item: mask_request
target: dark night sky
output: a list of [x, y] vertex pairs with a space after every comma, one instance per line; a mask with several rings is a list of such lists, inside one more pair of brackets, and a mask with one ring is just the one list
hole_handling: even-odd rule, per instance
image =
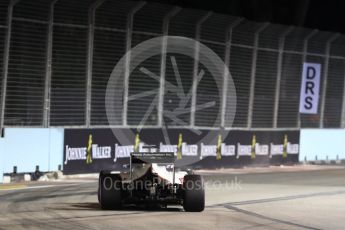
[[157, 2], [166, 3], [183, 7], [194, 8], [213, 11], [247, 18], [254, 21], [278, 23], [278, 24], [293, 25], [328, 31], [345, 33], [345, 0], [215, 0], [211, 1], [191, 0], [148, 0]]

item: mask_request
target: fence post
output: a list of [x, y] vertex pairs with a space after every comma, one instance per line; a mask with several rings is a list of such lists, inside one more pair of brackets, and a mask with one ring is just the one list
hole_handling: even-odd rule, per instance
[[273, 120], [273, 128], [277, 128], [278, 116], [279, 107], [280, 91], [280, 84], [282, 72], [283, 56], [284, 47], [285, 41], [285, 37], [292, 31], [294, 27], [292, 26], [291, 26], [286, 30], [285, 30], [281, 36], [280, 35], [279, 42], [277, 68], [277, 77], [275, 89], [274, 111]]
[[5, 42], [4, 48], [3, 67], [3, 75], [2, 86], [1, 105], [0, 114], [1, 112], [0, 121], [0, 132], [1, 134], [4, 127], [5, 109], [7, 88], [8, 70], [9, 54], [11, 37], [12, 21], [13, 9], [14, 5], [20, 0], [11, 0], [8, 7], [7, 14], [7, 28]]
[[146, 2], [142, 1], [140, 1], [131, 9], [127, 16], [126, 37], [126, 53], [125, 66], [124, 87], [124, 92], [123, 113], [123, 126], [127, 126], [127, 117], [128, 101], [129, 79], [130, 59], [130, 54], [132, 39], [133, 19], [136, 12], [146, 4]]
[[159, 92], [158, 111], [158, 126], [162, 128], [163, 122], [163, 113], [164, 95], [165, 87], [164, 89], [165, 77], [166, 66], [167, 46], [167, 40], [166, 36], [168, 35], [169, 25], [170, 19], [176, 15], [181, 9], [180, 7], [174, 7], [173, 9], [166, 14], [163, 20], [163, 32], [162, 47], [161, 56], [160, 77], [160, 87]]
[[94, 31], [95, 17], [95, 13], [96, 9], [106, 0], [98, 0], [91, 5], [89, 9], [88, 16], [88, 38], [87, 59], [87, 72], [86, 103], [86, 127], [90, 127], [91, 113], [91, 107], [92, 85], [92, 73], [93, 61], [94, 39]]
[[[232, 40], [232, 36], [233, 28], [237, 26], [239, 24], [245, 19], [242, 18], [238, 18], [237, 20], [230, 24], [228, 28], [227, 29], [226, 35], [225, 54], [224, 61], [226, 66], [225, 67], [225, 68], [229, 68], [230, 60], [230, 53]], [[227, 100], [228, 80], [228, 76], [225, 73], [227, 72], [225, 71], [224, 70], [223, 79], [222, 97], [221, 116], [221, 127], [224, 128], [225, 128], [226, 124], [225, 123], [226, 106]]]
[[[199, 51], [200, 47], [199, 44], [200, 43], [196, 43], [194, 57], [193, 79], [192, 88], [191, 108], [190, 125], [193, 129], [195, 125], [195, 120], [196, 102], [197, 86], [198, 82], [197, 80], [199, 60]], [[202, 23], [208, 19], [212, 14], [212, 12], [208, 12], [207, 14], [200, 18], [196, 24], [196, 30], [195, 39], [197, 42], [201, 41], [200, 40], [200, 32]]]
[[254, 40], [253, 53], [252, 63], [251, 70], [251, 74], [250, 91], [248, 107], [247, 128], [251, 128], [252, 126], [252, 121], [253, 109], [255, 89], [255, 82], [256, 70], [257, 58], [258, 44], [259, 36], [260, 32], [264, 30], [269, 24], [270, 23], [264, 23], [264, 24], [260, 26], [257, 30], [255, 34]]
[[334, 34], [334, 35], [330, 37], [327, 41], [326, 46], [325, 57], [325, 61], [323, 69], [324, 76], [323, 80], [323, 84], [321, 96], [320, 115], [319, 126], [320, 128], [324, 128], [324, 118], [325, 112], [326, 94], [327, 90], [328, 70], [329, 60], [330, 52], [330, 48], [331, 44], [334, 40], [340, 36], [340, 34]]
[[50, 124], [50, 102], [51, 86], [52, 66], [52, 52], [53, 32], [53, 25], [54, 13], [54, 9], [55, 3], [59, 0], [55, 0], [51, 2], [50, 7], [48, 26], [47, 37], [47, 46], [46, 61], [46, 65], [45, 86], [44, 98], [43, 119], [43, 127], [47, 128]]
[[[344, 79], [343, 88], [342, 104], [341, 117], [341, 128], [345, 128], [345, 81]], [[344, 71], [344, 76], [343, 76], [345, 80], [345, 73]]]

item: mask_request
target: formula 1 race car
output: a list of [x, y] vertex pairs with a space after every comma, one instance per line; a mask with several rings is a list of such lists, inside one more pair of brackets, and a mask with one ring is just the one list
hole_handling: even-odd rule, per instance
[[149, 152], [134, 152], [130, 154], [129, 172], [111, 172], [101, 171], [99, 177], [98, 199], [102, 209], [108, 210], [121, 209], [124, 205], [135, 204], [143, 204], [150, 205], [154, 204], [166, 207], [169, 205], [183, 205], [184, 211], [196, 212], [200, 212], [204, 210], [205, 202], [205, 198], [204, 185], [202, 176], [190, 173], [192, 171], [183, 171], [175, 168], [175, 157], [173, 152], [162, 152], [152, 151], [153, 147], [149, 146]]

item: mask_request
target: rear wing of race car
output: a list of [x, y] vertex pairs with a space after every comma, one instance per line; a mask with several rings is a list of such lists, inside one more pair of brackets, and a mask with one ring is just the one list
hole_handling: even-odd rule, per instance
[[139, 152], [135, 151], [135, 152], [130, 153], [130, 164], [133, 163], [162, 163], [171, 164], [175, 162], [174, 152], [161, 152], [157, 151], [157, 146], [153, 145], [146, 145], [141, 147], [146, 151]]
[[131, 164], [132, 163], [160, 163], [173, 164], [175, 161], [174, 153], [172, 152], [132, 152], [130, 155]]
[[175, 182], [175, 159], [174, 152], [155, 152], [151, 150], [156, 148], [153, 146], [144, 146], [145, 149], [148, 149], [148, 152], [134, 152], [130, 153], [130, 177], [132, 182], [132, 172], [133, 164], [150, 163], [154, 163], [172, 165], [173, 171], [173, 185]]

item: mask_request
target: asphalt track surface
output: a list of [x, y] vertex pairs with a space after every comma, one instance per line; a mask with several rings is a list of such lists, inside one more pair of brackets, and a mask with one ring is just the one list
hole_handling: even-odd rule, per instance
[[191, 229], [331, 229], [345, 229], [345, 168], [334, 169], [292, 172], [274, 172], [241, 174], [225, 173], [213, 173], [204, 175], [206, 183], [206, 207], [204, 212], [198, 213], [192, 213], [184, 212], [182, 208], [177, 206], [164, 209], [139, 207], [139, 208], [130, 207], [120, 211], [102, 211], [97, 202], [96, 192], [97, 186], [96, 179], [31, 184], [27, 185], [1, 185], [0, 190], [0, 229], [75, 229], [151, 229]]

